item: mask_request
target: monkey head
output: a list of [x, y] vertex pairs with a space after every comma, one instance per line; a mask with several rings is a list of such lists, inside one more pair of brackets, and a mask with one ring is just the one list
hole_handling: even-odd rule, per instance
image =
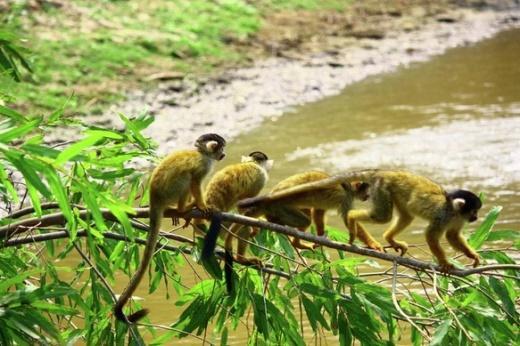
[[201, 153], [207, 155], [216, 160], [221, 160], [225, 157], [224, 150], [226, 143], [225, 139], [219, 135], [212, 133], [202, 135], [196, 140], [195, 145]]
[[355, 198], [356, 198], [362, 201], [366, 201], [370, 197], [369, 190], [370, 185], [368, 183], [360, 181], [356, 181], [351, 183], [351, 188]]
[[478, 210], [482, 207], [482, 203], [479, 197], [470, 191], [466, 190], [456, 190], [447, 193], [448, 200], [451, 201], [452, 206], [455, 211], [459, 212], [461, 216], [468, 220], [468, 222], [473, 222], [477, 220], [478, 216]]
[[262, 167], [267, 171], [268, 171], [272, 168], [273, 164], [273, 160], [269, 160], [266, 154], [262, 152], [258, 151], [253, 151], [255, 152], [251, 152], [248, 156], [242, 156], [242, 162], [251, 162], [251, 161], [256, 163]]

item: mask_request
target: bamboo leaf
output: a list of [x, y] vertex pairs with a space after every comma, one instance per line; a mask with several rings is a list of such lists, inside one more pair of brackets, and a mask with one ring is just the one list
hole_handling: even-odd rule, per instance
[[442, 342], [446, 336], [448, 332], [451, 325], [452, 321], [451, 319], [447, 319], [442, 323], [438, 326], [433, 335], [431, 341], [430, 346], [442, 345]]
[[60, 153], [55, 161], [55, 164], [60, 165], [78, 155], [87, 148], [92, 146], [102, 138], [103, 138], [103, 134], [95, 133], [71, 145], [64, 150]]
[[14, 139], [18, 139], [18, 140], [24, 136], [38, 127], [42, 121], [42, 118], [38, 118], [33, 120], [25, 122], [21, 125], [15, 127], [11, 127], [10, 129], [6, 131], [0, 132], [0, 142], [7, 143]]
[[477, 230], [469, 237], [468, 242], [471, 247], [475, 249], [480, 249], [480, 248], [486, 240], [490, 233], [490, 232], [498, 217], [502, 208], [501, 206], [494, 206], [486, 216], [484, 220]]

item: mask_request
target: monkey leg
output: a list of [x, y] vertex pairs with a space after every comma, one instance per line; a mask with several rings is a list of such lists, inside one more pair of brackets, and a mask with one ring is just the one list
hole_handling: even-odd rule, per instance
[[233, 237], [237, 237], [237, 253], [234, 257], [234, 261], [240, 263], [244, 265], [251, 265], [262, 266], [261, 260], [256, 257], [246, 257], [245, 254], [248, 245], [247, 241], [250, 237], [251, 231], [249, 227], [245, 227], [239, 224], [233, 224], [226, 235], [225, 240], [225, 248], [228, 253], [233, 253], [232, 249], [232, 245]]
[[394, 238], [407, 227], [408, 227], [413, 220], [413, 217], [409, 214], [403, 211], [398, 209], [398, 215], [393, 223], [383, 234], [384, 239], [397, 251], [400, 251], [400, 255], [403, 256], [407, 252], [408, 246], [407, 242], [395, 240]]
[[355, 226], [357, 231], [357, 236], [368, 248], [379, 251], [383, 252], [383, 248], [379, 242], [375, 240], [372, 236], [365, 228], [362, 224], [356, 222]]
[[326, 210], [313, 208], [312, 211], [312, 219], [316, 227], [316, 231], [318, 236], [323, 236], [325, 233], [325, 211]]
[[[393, 203], [390, 192], [379, 185], [381, 185], [378, 181], [371, 190], [371, 196], [372, 206], [370, 210], [350, 210], [347, 215], [347, 227], [349, 231], [350, 238], [348, 243], [352, 244], [355, 240], [359, 230], [359, 226], [363, 227], [360, 222], [364, 221], [381, 224], [389, 222], [392, 218], [393, 207]], [[370, 234], [367, 230], [363, 228], [364, 236], [365, 237]]]
[[[289, 220], [287, 220], [286, 224], [297, 228], [304, 233], [309, 226], [310, 226], [313, 213], [312, 209], [300, 209], [294, 208], [294, 214], [291, 215], [293, 218], [289, 224]], [[291, 243], [294, 248], [304, 250], [312, 250], [320, 245], [313, 243], [302, 240], [297, 237], [291, 237]]]
[[[189, 192], [184, 192], [178, 199], [176, 208], [177, 212], [182, 213], [186, 211], [187, 210], [186, 205], [187, 202], [189, 198], [190, 197]], [[178, 216], [173, 216], [174, 217], [171, 217], [173, 227], [174, 226], [178, 226], [180, 222]], [[184, 223], [183, 228], [186, 228], [189, 224], [191, 220], [190, 218], [189, 218], [185, 220], [185, 225]]]
[[432, 253], [436, 258], [439, 265], [442, 271], [447, 272], [451, 270], [454, 267], [448, 260], [445, 253], [440, 244], [440, 239], [444, 231], [443, 227], [435, 223], [433, 223], [428, 226], [425, 233], [427, 243]]
[[446, 237], [451, 246], [456, 250], [463, 252], [467, 257], [473, 259], [473, 267], [477, 267], [480, 262], [480, 258], [478, 254], [470, 247], [466, 240], [461, 233], [461, 228], [455, 228], [449, 229], [446, 233]]

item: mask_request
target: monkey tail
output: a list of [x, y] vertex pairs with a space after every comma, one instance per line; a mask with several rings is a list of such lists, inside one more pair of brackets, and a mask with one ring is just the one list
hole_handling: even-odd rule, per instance
[[153, 256], [158, 239], [161, 221], [164, 212], [163, 208], [156, 207], [151, 204], [149, 210], [150, 216], [149, 233], [142, 259], [135, 273], [115, 304], [114, 309], [114, 314], [117, 319], [123, 322], [131, 324], [136, 322], [147, 315], [149, 311], [146, 309], [139, 310], [132, 314], [127, 316], [123, 313], [123, 308], [130, 299], [141, 281], [150, 263]]
[[205, 236], [203, 245], [201, 253], [201, 261], [203, 265], [210, 275], [216, 279], [222, 279], [222, 272], [215, 257], [214, 252], [216, 245], [217, 239], [219, 235], [222, 222], [222, 219], [220, 215], [212, 215], [211, 221], [209, 229]]
[[232, 294], [234, 290], [233, 283], [233, 256], [231, 252], [227, 249], [225, 251], [224, 266], [225, 264], [224, 271], [225, 277], [226, 287], [228, 294]]
[[269, 199], [269, 196], [255, 196], [257, 197], [248, 198], [238, 201], [237, 206], [237, 208], [242, 209], [248, 208], [256, 206], [260, 206], [261, 204]]

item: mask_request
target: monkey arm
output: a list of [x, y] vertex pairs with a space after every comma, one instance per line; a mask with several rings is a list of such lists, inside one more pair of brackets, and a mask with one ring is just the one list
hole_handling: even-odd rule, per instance
[[381, 244], [375, 240], [368, 230], [360, 223], [357, 221], [367, 221], [371, 220], [370, 216], [370, 212], [367, 210], [350, 210], [347, 215], [343, 217], [344, 222], [348, 229], [350, 238], [348, 243], [352, 244], [357, 237], [369, 248], [380, 251], [383, 251]]
[[451, 246], [455, 249], [462, 252], [469, 258], [473, 259], [473, 267], [477, 267], [480, 262], [480, 258], [478, 254], [471, 248], [462, 234], [462, 227], [463, 226], [459, 227], [448, 229], [446, 233], [446, 237]]
[[204, 210], [206, 209], [206, 205], [203, 196], [201, 182], [200, 180], [193, 178], [192, 179], [190, 185], [191, 194], [192, 194], [195, 201], [195, 204], [199, 209]]
[[447, 271], [454, 267], [448, 260], [445, 253], [440, 244], [440, 239], [442, 235], [444, 230], [443, 225], [438, 222], [432, 222], [427, 228], [425, 232], [426, 240], [429, 247], [432, 253], [436, 258], [439, 265]]

